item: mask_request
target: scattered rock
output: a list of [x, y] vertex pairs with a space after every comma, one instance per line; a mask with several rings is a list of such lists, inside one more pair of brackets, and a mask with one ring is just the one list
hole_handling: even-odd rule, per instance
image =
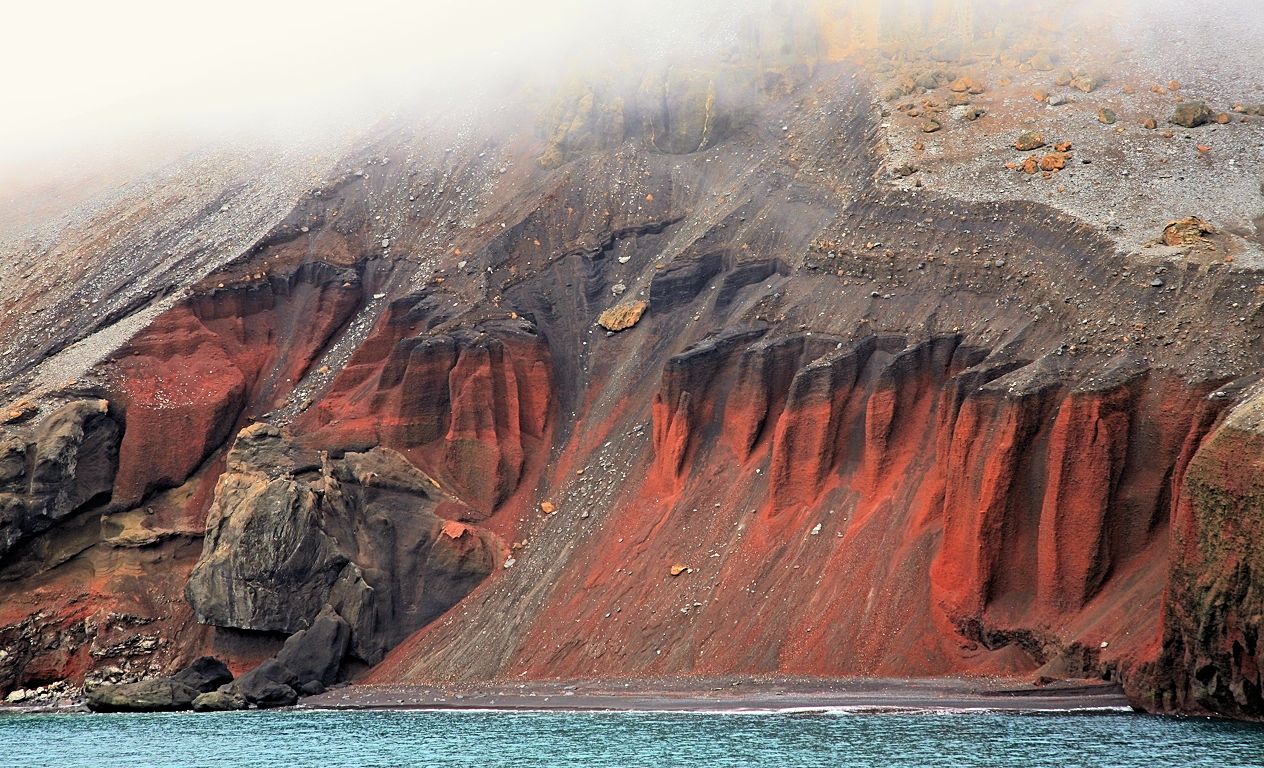
[[1098, 119], [1102, 124], [1111, 125], [1115, 124], [1117, 121], [1117, 116], [1115, 112], [1108, 108], [1104, 108], [1098, 111]]
[[1194, 128], [1207, 124], [1212, 118], [1212, 112], [1204, 101], [1190, 101], [1179, 104], [1170, 119], [1170, 123], [1187, 128]]
[[1086, 93], [1090, 93], [1098, 89], [1106, 80], [1105, 75], [1098, 73], [1078, 73], [1070, 82], [1070, 86]]
[[540, 510], [546, 514], [553, 514], [556, 510], [555, 505], [551, 502], [546, 500], [540, 503]]
[[1047, 72], [1054, 70], [1054, 65], [1052, 57], [1047, 52], [1039, 52], [1030, 58], [1027, 62], [1031, 69], [1040, 72]]
[[972, 122], [979, 119], [987, 113], [981, 108], [969, 106], [962, 106], [953, 109], [950, 113], [954, 119], [968, 121]]
[[638, 300], [617, 305], [602, 312], [599, 316], [597, 321], [599, 325], [607, 330], [617, 332], [633, 327], [638, 323], [648, 307], [648, 301]]
[[924, 133], [933, 133], [938, 131], [943, 127], [937, 120], [931, 119], [927, 119], [921, 123], [920, 130]]
[[1068, 159], [1068, 154], [1061, 152], [1055, 152], [1046, 154], [1040, 159], [1039, 166], [1042, 171], [1049, 172], [1064, 170]]
[[670, 575], [674, 577], [678, 576], [688, 570], [688, 566], [680, 564], [676, 564], [670, 567]]
[[980, 94], [985, 91], [985, 87], [968, 76], [962, 76], [953, 81], [949, 87], [952, 92], [959, 93]]
[[1021, 134], [1016, 140], [1014, 144], [1014, 148], [1020, 151], [1031, 151], [1046, 146], [1044, 135], [1040, 132], [1036, 131], [1029, 131]]
[[1151, 115], [1143, 115], [1140, 121], [1141, 126], [1148, 130], [1153, 130], [1157, 129], [1158, 125], [1157, 119]]
[[953, 73], [940, 69], [934, 69], [921, 72], [914, 79], [912, 84], [915, 89], [925, 91], [933, 90], [944, 85], [952, 82], [957, 79]]
[[1162, 236], [1162, 242], [1166, 245], [1174, 247], [1184, 247], [1200, 245], [1206, 242], [1205, 235], [1214, 233], [1214, 230], [1208, 222], [1196, 216], [1192, 216], [1170, 222], [1165, 226]]
[[23, 400], [13, 405], [7, 412], [4, 419], [4, 423], [8, 424], [27, 420], [38, 413], [38, 408], [34, 403], [29, 400]]

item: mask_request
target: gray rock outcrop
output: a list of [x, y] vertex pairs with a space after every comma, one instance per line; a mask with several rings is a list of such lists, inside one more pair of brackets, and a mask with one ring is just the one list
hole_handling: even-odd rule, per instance
[[0, 429], [0, 562], [20, 542], [48, 530], [90, 504], [109, 495], [117, 468], [120, 426], [108, 413], [108, 402], [104, 400], [79, 400], [64, 405], [31, 428], [11, 427]]
[[[296, 445], [274, 427], [260, 424], [243, 429], [231, 450], [208, 517], [203, 553], [189, 580], [185, 594], [201, 622], [221, 627], [291, 634], [277, 661], [295, 673], [294, 679], [274, 680], [294, 688], [314, 680], [324, 687], [335, 680], [344, 654], [368, 663], [376, 663], [388, 649], [454, 604], [478, 584], [494, 567], [498, 542], [487, 533], [436, 516], [433, 510], [443, 498], [432, 481], [400, 455], [382, 447], [335, 457]], [[259, 698], [243, 688], [247, 699]]]

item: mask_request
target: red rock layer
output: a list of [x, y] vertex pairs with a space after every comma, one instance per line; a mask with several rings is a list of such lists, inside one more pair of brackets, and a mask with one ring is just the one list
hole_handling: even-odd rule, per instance
[[485, 518], [517, 489], [527, 467], [529, 454], [541, 460], [547, 444], [551, 398], [549, 350], [527, 322], [489, 323], [472, 330], [463, 328], [448, 333], [424, 331], [424, 323], [410, 316], [409, 299], [394, 307], [335, 379], [324, 399], [299, 422], [309, 441], [325, 446], [381, 445], [401, 451], [470, 507], [462, 513]]
[[322, 349], [351, 316], [361, 301], [361, 285], [355, 274], [310, 262], [286, 277], [275, 277], [193, 296], [162, 315], [118, 353], [113, 361], [114, 398], [125, 412], [125, 430], [112, 502], [119, 509], [134, 505], [153, 490], [181, 484], [231, 433], [248, 404], [262, 414], [282, 402]]
[[[950, 336], [910, 345], [895, 337], [873, 337], [854, 342], [812, 334], [764, 341], [756, 330], [727, 333], [688, 349], [667, 363], [653, 406], [652, 445], [627, 476], [645, 478], [597, 506], [563, 477], [556, 500], [569, 515], [586, 509], [592, 521], [556, 569], [505, 583], [551, 583], [538, 609], [485, 654], [500, 655], [462, 670], [443, 647], [480, 627], [479, 601], [405, 643], [372, 674], [372, 680], [476, 676], [574, 677], [695, 673], [784, 673], [822, 675], [1032, 674], [1044, 664], [1065, 675], [1129, 676], [1155, 655], [1168, 520], [1189, 449], [1209, 427], [1198, 411], [1205, 392], [1122, 363], [1098, 380], [1068, 380], [1050, 364], [996, 360]], [[535, 539], [568, 536], [543, 523]], [[609, 427], [612, 440], [626, 430]]]

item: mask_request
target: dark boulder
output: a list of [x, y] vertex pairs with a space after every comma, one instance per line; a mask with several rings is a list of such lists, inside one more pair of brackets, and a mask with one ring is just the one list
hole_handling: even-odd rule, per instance
[[1205, 102], [1201, 101], [1183, 102], [1177, 106], [1170, 120], [1173, 124], [1187, 128], [1195, 128], [1209, 123], [1213, 116], [1212, 112]]
[[276, 658], [269, 659], [222, 690], [261, 708], [290, 706], [296, 703], [299, 695], [317, 695], [336, 679], [343, 659], [349, 647], [351, 630], [346, 621], [331, 609], [324, 609], [308, 629], [298, 631], [289, 638]]
[[203, 656], [171, 677], [174, 681], [182, 683], [202, 693], [214, 691], [233, 680], [233, 675], [226, 665], [218, 659], [210, 656]]
[[261, 681], [266, 680], [277, 682], [292, 687], [296, 686], [300, 681], [295, 673], [285, 665], [274, 658], [265, 661], [253, 670], [241, 676], [234, 684], [247, 688]]
[[334, 682], [349, 645], [350, 627], [337, 613], [325, 608], [308, 629], [297, 632], [288, 638], [275, 660], [294, 674], [299, 686], [314, 681], [319, 682], [322, 687]]
[[242, 710], [248, 708], [248, 702], [242, 695], [230, 689], [206, 692], [199, 695], [192, 701], [192, 710], [199, 712], [209, 712]]
[[226, 692], [234, 693], [242, 697], [250, 703], [262, 708], [290, 706], [296, 703], [298, 697], [295, 688], [300, 682], [292, 670], [274, 659], [269, 659], [242, 676], [225, 688]]
[[188, 710], [199, 693], [196, 689], [169, 678], [159, 678], [134, 683], [98, 686], [86, 692], [88, 708], [95, 712], [142, 712]]
[[292, 706], [297, 703], [298, 693], [290, 686], [270, 680], [264, 680], [251, 687], [250, 693], [246, 698], [260, 709]]

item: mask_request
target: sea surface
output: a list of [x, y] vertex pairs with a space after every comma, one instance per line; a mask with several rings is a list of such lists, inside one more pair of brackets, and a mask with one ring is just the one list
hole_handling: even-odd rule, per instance
[[1264, 727], [1212, 720], [1163, 718], [1126, 714], [1024, 714], [921, 712], [866, 714], [851, 712], [775, 713], [604, 713], [453, 711], [260, 711], [216, 714], [0, 714], [0, 765], [77, 767], [134, 766], [259, 766], [291, 768], [305, 766], [479, 766], [621, 768], [648, 766], [779, 768], [798, 766], [895, 768], [905, 766], [1069, 767], [1264, 766]]

